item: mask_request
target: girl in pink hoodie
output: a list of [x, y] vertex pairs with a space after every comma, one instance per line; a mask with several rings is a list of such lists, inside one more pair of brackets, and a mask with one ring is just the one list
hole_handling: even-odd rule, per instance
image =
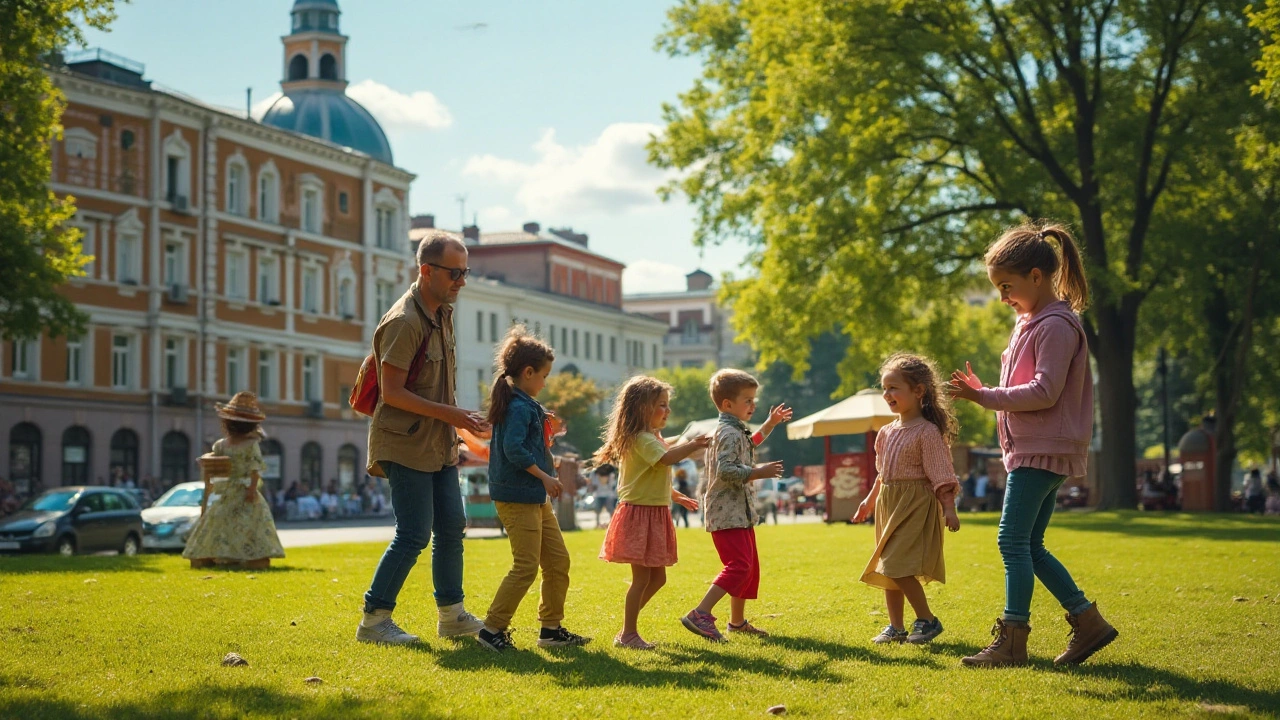
[[1085, 474], [1093, 420], [1092, 381], [1086, 337], [1077, 314], [1088, 305], [1089, 290], [1077, 244], [1065, 227], [1053, 224], [1027, 224], [1008, 231], [985, 253], [988, 276], [1002, 298], [1019, 316], [1002, 359], [1000, 385], [986, 388], [969, 366], [953, 373], [951, 384], [954, 395], [997, 412], [998, 434], [1008, 478], [998, 537], [1006, 578], [1006, 608], [993, 629], [994, 641], [984, 650], [961, 661], [968, 666], [1025, 665], [1031, 599], [1037, 577], [1065, 609], [1072, 630], [1066, 651], [1056, 658], [1057, 665], [1081, 663], [1119, 635], [1080, 590], [1065, 567], [1044, 547], [1043, 536], [1055, 508], [1057, 491], [1067, 477]]

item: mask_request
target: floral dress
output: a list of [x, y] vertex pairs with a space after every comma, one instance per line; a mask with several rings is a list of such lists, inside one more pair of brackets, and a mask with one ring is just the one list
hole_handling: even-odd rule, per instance
[[251, 473], [256, 470], [260, 478], [266, 467], [257, 441], [231, 445], [221, 438], [213, 445], [212, 454], [231, 458], [230, 478], [212, 478], [205, 510], [190, 535], [182, 557], [193, 559], [213, 558], [220, 561], [239, 562], [269, 558], [281, 558], [285, 556], [267, 503], [260, 493], [255, 493], [252, 502], [246, 501], [246, 490], [252, 483]]

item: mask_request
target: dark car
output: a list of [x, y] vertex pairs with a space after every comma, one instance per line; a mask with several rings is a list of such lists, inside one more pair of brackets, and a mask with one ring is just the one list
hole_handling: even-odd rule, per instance
[[0, 551], [56, 552], [65, 556], [111, 550], [115, 550], [124, 555], [136, 555], [142, 545], [143, 529], [140, 509], [132, 496], [118, 488], [91, 487], [62, 487], [49, 490], [30, 500], [17, 512], [0, 521]]

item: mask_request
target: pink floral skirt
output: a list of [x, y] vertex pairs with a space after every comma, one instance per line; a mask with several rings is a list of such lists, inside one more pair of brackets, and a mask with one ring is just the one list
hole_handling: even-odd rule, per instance
[[610, 520], [599, 558], [608, 562], [638, 565], [648, 567], [668, 567], [677, 564], [677, 551], [675, 531], [669, 506], [634, 505], [625, 501], [620, 504]]

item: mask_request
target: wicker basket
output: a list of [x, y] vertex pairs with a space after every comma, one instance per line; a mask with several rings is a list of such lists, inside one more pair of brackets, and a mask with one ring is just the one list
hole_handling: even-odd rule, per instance
[[229, 477], [232, 469], [231, 457], [210, 454], [206, 454], [200, 457], [198, 461], [204, 471], [206, 476], [210, 478], [221, 477]]

